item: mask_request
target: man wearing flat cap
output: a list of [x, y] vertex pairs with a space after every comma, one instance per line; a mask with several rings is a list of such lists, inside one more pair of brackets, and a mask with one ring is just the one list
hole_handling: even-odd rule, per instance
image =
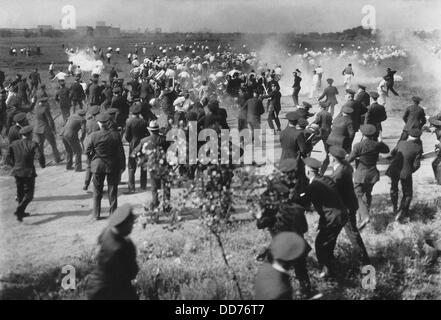
[[[100, 130], [100, 128], [96, 119], [97, 116], [100, 112], [100, 106], [91, 106], [88, 110], [88, 112], [89, 116], [87, 117], [86, 124], [86, 136], [84, 140], [84, 146], [87, 146], [89, 140], [92, 133]], [[85, 183], [82, 190], [86, 191], [87, 190], [90, 184], [92, 178], [91, 167], [91, 163], [88, 157], [86, 155], [86, 162]]]
[[325, 101], [324, 102], [327, 108], [329, 108], [332, 118], [334, 115], [334, 107], [338, 104], [337, 97], [338, 93], [339, 95], [338, 89], [334, 86], [333, 85], [334, 80], [330, 78], [329, 78], [325, 81], [327, 81], [328, 85], [324, 90], [321, 96], [318, 97], [318, 101], [320, 101], [324, 98], [326, 97]]
[[345, 205], [339, 194], [336, 183], [330, 177], [321, 175], [320, 170], [323, 164], [315, 158], [304, 158], [305, 168], [305, 172], [309, 182], [302, 200], [305, 207], [313, 205], [320, 218], [318, 224], [319, 232], [316, 237], [315, 244], [315, 249], [319, 266], [321, 269], [320, 277], [324, 278], [335, 275], [336, 270], [334, 253], [334, 249], [340, 232], [347, 222], [348, 218], [347, 210]]
[[37, 142], [40, 148], [40, 152], [44, 155], [44, 143], [46, 139], [47, 139], [52, 149], [55, 163], [60, 163], [62, 160], [59, 153], [56, 142], [55, 135], [56, 130], [54, 121], [51, 114], [50, 107], [48, 102], [48, 98], [44, 96], [39, 96], [37, 102], [38, 100], [35, 110], [35, 117], [36, 121], [34, 127], [34, 132], [37, 138]]
[[364, 121], [364, 124], [369, 124], [375, 126], [375, 133], [372, 137], [374, 141], [378, 141], [378, 137], [379, 138], [382, 131], [382, 127], [381, 123], [387, 119], [387, 114], [384, 106], [380, 105], [377, 101], [380, 95], [376, 91], [370, 92], [370, 96], [374, 102], [368, 106]]
[[[353, 124], [351, 116], [353, 109], [348, 106], [343, 106], [340, 113], [333, 121], [331, 132], [327, 140], [328, 146], [334, 145], [342, 147], [345, 151], [349, 153], [351, 149], [353, 140], [355, 135], [355, 132], [353, 128]], [[325, 170], [327, 168], [322, 168]]]
[[123, 134], [128, 116], [129, 116], [129, 111], [130, 107], [126, 98], [122, 93], [122, 92], [121, 88], [117, 86], [113, 89], [114, 91], [114, 95], [111, 103], [110, 108], [116, 109], [118, 110], [116, 114], [115, 121], [117, 127], [122, 129], [121, 130], [121, 135]]
[[370, 265], [370, 260], [363, 241], [357, 227], [357, 210], [359, 209], [358, 200], [354, 190], [353, 177], [353, 167], [345, 160], [347, 153], [343, 148], [336, 146], [331, 146], [329, 150], [330, 156], [330, 163], [333, 170], [330, 176], [335, 182], [339, 194], [348, 212], [348, 221], [344, 227], [346, 234], [352, 245], [360, 256], [363, 265]]
[[18, 221], [21, 222], [24, 218], [30, 214], [25, 212], [27, 207], [32, 200], [34, 195], [36, 171], [34, 164], [34, 159], [38, 159], [41, 167], [44, 168], [45, 164], [44, 158], [37, 143], [32, 140], [32, 135], [33, 127], [28, 125], [20, 129], [19, 132], [22, 138], [12, 142], [9, 146], [8, 153], [6, 159], [8, 164], [12, 166], [11, 175], [15, 177], [17, 192], [17, 199], [18, 205], [14, 214], [16, 215]]
[[82, 110], [83, 106], [83, 101], [84, 101], [86, 97], [82, 86], [80, 82], [80, 77], [75, 77], [75, 81], [72, 85], [70, 89], [70, 94], [71, 102], [73, 109], [74, 114], [76, 111], [76, 107], [77, 107]]
[[93, 214], [95, 219], [100, 219], [101, 209], [101, 201], [103, 193], [104, 181], [107, 178], [108, 192], [110, 207], [109, 211], [110, 215], [115, 211], [117, 207], [118, 185], [121, 174], [125, 169], [125, 153], [119, 133], [114, 131], [109, 130], [107, 126], [111, 117], [106, 113], [100, 113], [96, 118], [100, 127], [99, 131], [93, 132], [90, 136], [88, 144], [86, 148], [86, 153], [91, 163], [91, 171], [93, 179]]
[[[367, 112], [367, 106], [354, 99], [355, 92], [351, 89], [347, 89], [346, 92], [346, 99], [347, 99], [346, 103], [342, 106], [342, 110], [347, 107], [353, 109], [353, 111], [350, 115], [352, 120], [353, 129], [355, 133], [359, 130], [359, 128], [362, 123], [362, 119], [363, 115]], [[351, 143], [352, 145], [352, 140]]]
[[129, 204], [125, 204], [118, 208], [115, 212], [109, 219], [108, 225], [99, 236], [98, 240], [99, 250], [96, 258], [97, 264], [93, 272], [89, 276], [87, 280], [86, 291], [88, 299], [93, 300], [137, 300], [138, 296], [132, 282], [135, 279], [139, 269], [136, 259], [136, 248], [129, 236], [133, 229], [135, 217]]
[[358, 86], [358, 90], [355, 96], [355, 98], [354, 100], [360, 104], [363, 108], [363, 110], [369, 106], [370, 104], [370, 96], [366, 91], [366, 86], [359, 84]]
[[[396, 219], [398, 222], [402, 218], [408, 215], [413, 193], [412, 174], [418, 170], [420, 166], [420, 162], [423, 152], [422, 143], [420, 139], [422, 131], [418, 128], [410, 128], [407, 132], [409, 136], [406, 141], [400, 141], [391, 153], [393, 159], [385, 174], [391, 178], [391, 187], [390, 194], [393, 207], [393, 213], [396, 214]], [[401, 182], [403, 195], [400, 206], [398, 208], [398, 183]]]
[[22, 137], [21, 136], [19, 132], [21, 129], [29, 124], [25, 113], [21, 112], [20, 112], [13, 117], [13, 122], [14, 120], [15, 125], [11, 126], [8, 132], [8, 139], [10, 145], [13, 141], [18, 140]]
[[375, 140], [376, 132], [376, 127], [371, 124], [366, 124], [360, 127], [363, 138], [360, 142], [355, 144], [350, 155], [347, 159], [349, 163], [355, 160], [355, 164], [356, 170], [354, 176], [354, 186], [357, 197], [359, 209], [358, 211], [360, 223], [359, 223], [358, 228], [360, 229], [364, 228], [369, 221], [369, 212], [372, 200], [372, 191], [373, 187], [380, 179], [380, 174], [376, 166], [377, 164], [380, 152], [384, 154], [389, 153], [389, 147], [382, 142], [378, 142]]
[[82, 169], [82, 162], [81, 157], [83, 149], [81, 145], [85, 138], [86, 134], [86, 119], [85, 121], [86, 110], [80, 109], [74, 114], [69, 117], [66, 123], [62, 129], [60, 133], [65, 148], [66, 156], [66, 170], [73, 170], [73, 158], [75, 155], [75, 171], [78, 172], [84, 171]]
[[[141, 109], [141, 102], [136, 102], [131, 106], [130, 111], [132, 115], [127, 122], [126, 127], [125, 134], [125, 138], [129, 145], [129, 154], [132, 154], [133, 151], [138, 145], [143, 138], [147, 137], [148, 133], [147, 129], [148, 125], [147, 121], [140, 117]], [[128, 157], [128, 192], [135, 192], [135, 175], [137, 164], [136, 159], [132, 157]], [[140, 186], [142, 190], [146, 190], [147, 176], [147, 171], [141, 167], [140, 170]]]
[[63, 119], [64, 122], [66, 122], [70, 115], [71, 102], [70, 89], [66, 87], [64, 78], [63, 80], [59, 80], [59, 86], [60, 86], [55, 95], [55, 101], [59, 103], [59, 105]]
[[409, 135], [410, 130], [415, 128], [421, 130], [426, 122], [426, 115], [424, 109], [420, 106], [420, 102], [423, 100], [419, 97], [415, 96], [411, 98], [414, 104], [406, 108], [403, 118], [405, 124], [400, 140], [406, 140]]
[[293, 300], [293, 291], [288, 270], [294, 266], [299, 258], [303, 257], [308, 250], [307, 242], [301, 236], [294, 232], [281, 232], [272, 239], [270, 251], [268, 255], [268, 261], [264, 262], [259, 268], [256, 278], [254, 287], [255, 293], [255, 299], [260, 300]]

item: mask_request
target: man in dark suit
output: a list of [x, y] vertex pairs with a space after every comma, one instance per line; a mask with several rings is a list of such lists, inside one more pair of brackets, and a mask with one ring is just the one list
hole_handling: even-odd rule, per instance
[[136, 219], [129, 204], [123, 204], [109, 219], [109, 224], [100, 235], [98, 241], [99, 247], [99, 251], [96, 258], [97, 264], [87, 282], [87, 297], [91, 300], [137, 300], [138, 298], [136, 291], [132, 284], [139, 270], [136, 259], [136, 249], [129, 237]]
[[354, 176], [354, 186], [358, 201], [360, 222], [359, 229], [362, 229], [369, 221], [369, 211], [372, 200], [372, 191], [374, 184], [380, 180], [380, 174], [376, 166], [378, 159], [380, 153], [389, 153], [389, 147], [382, 142], [378, 142], [375, 140], [376, 130], [375, 126], [371, 124], [367, 124], [360, 127], [363, 135], [363, 138], [361, 142], [355, 144], [352, 151], [347, 160], [349, 163], [355, 160], [356, 170]]
[[293, 99], [294, 106], [298, 106], [299, 104], [299, 93], [301, 89], [301, 84], [302, 78], [298, 75], [300, 72], [297, 68], [295, 72], [293, 72], [294, 79], [294, 83], [292, 87], [293, 89], [292, 97]]
[[[100, 106], [91, 106], [88, 111], [89, 115], [86, 122], [86, 136], [84, 142], [84, 146], [88, 146], [88, 140], [93, 132], [99, 131], [101, 129], [100, 128], [96, 119], [96, 117], [100, 112]], [[91, 169], [91, 163], [88, 157], [86, 157], [86, 164], [85, 183], [82, 190], [86, 191], [88, 188], [92, 178]]]
[[254, 131], [254, 129], [261, 129], [261, 125], [260, 127], [261, 115], [265, 112], [262, 101], [258, 96], [259, 95], [256, 89], [253, 93], [253, 97], [247, 100], [245, 104], [244, 109], [246, 106], [247, 112], [247, 120], [248, 128], [250, 129], [251, 133], [252, 135]]
[[370, 105], [368, 106], [366, 114], [364, 123], [372, 125], [375, 127], [375, 133], [373, 137], [374, 141], [378, 141], [379, 136], [380, 136], [382, 131], [382, 127], [381, 123], [387, 119], [386, 111], [384, 106], [380, 105], [377, 101], [379, 97], [378, 93], [374, 91], [370, 93], [371, 98], [375, 101]]
[[254, 287], [255, 293], [255, 299], [260, 300], [291, 300], [293, 297], [293, 291], [288, 270], [292, 268], [296, 263], [297, 259], [303, 256], [308, 247], [305, 240], [295, 232], [281, 232], [272, 239], [269, 260], [263, 263], [260, 267], [257, 274]]
[[403, 116], [403, 119], [405, 123], [402, 134], [399, 141], [406, 140], [409, 134], [409, 130], [417, 128], [421, 130], [423, 126], [426, 122], [426, 117], [424, 109], [420, 106], [420, 102], [423, 100], [419, 97], [415, 96], [411, 98], [413, 99], [414, 104], [406, 108], [405, 112]]
[[312, 105], [305, 101], [304, 102], [303, 100], [302, 105], [298, 105], [295, 111], [293, 111], [297, 113], [301, 116], [299, 117], [302, 118], [306, 120], [309, 118], [314, 116], [314, 114], [309, 112], [309, 111], [312, 107]]
[[20, 223], [24, 218], [30, 214], [25, 212], [27, 206], [32, 201], [34, 194], [36, 172], [33, 159], [38, 158], [41, 167], [44, 168], [45, 166], [44, 158], [41, 153], [38, 144], [34, 141], [32, 141], [32, 126], [24, 126], [19, 132], [22, 138], [11, 143], [9, 147], [7, 158], [7, 163], [13, 167], [11, 173], [15, 177], [17, 189], [17, 199], [18, 205], [15, 214]]
[[333, 253], [338, 236], [348, 220], [348, 216], [346, 208], [340, 196], [335, 182], [329, 177], [321, 176], [319, 172], [322, 166], [321, 162], [313, 158], [306, 158], [304, 161], [306, 169], [306, 175], [309, 180], [309, 184], [306, 189], [303, 199], [303, 203], [307, 208], [312, 204], [320, 217], [318, 225], [319, 230], [315, 242], [316, 253], [319, 266], [322, 270], [320, 277], [324, 278], [335, 275], [335, 258]]
[[357, 227], [357, 210], [359, 209], [358, 200], [354, 190], [353, 179], [353, 167], [345, 160], [346, 152], [343, 148], [336, 146], [331, 146], [329, 150], [331, 157], [330, 161], [333, 171], [330, 177], [335, 181], [337, 189], [342, 200], [348, 211], [348, 221], [344, 226], [346, 234], [353, 246], [361, 256], [363, 266], [364, 265], [370, 265], [370, 260], [363, 241]]
[[73, 112], [77, 111], [76, 110], [76, 106], [78, 106], [81, 110], [83, 107], [83, 102], [86, 97], [82, 86], [80, 83], [80, 76], [76, 76], [75, 81], [72, 85], [70, 89], [70, 92], [71, 96], [70, 96], [73, 109]]
[[37, 68], [36, 67], [34, 71], [30, 73], [29, 77], [31, 86], [30, 89], [31, 91], [35, 89], [37, 89], [38, 86], [41, 82], [41, 78]]
[[[320, 111], [316, 115], [315, 119], [312, 124], [317, 124], [319, 127], [319, 134], [315, 141], [322, 140], [326, 154], [326, 158], [323, 162], [323, 166], [324, 170], [325, 170], [329, 164], [329, 147], [327, 141], [331, 131], [332, 125], [333, 120], [332, 115], [328, 110], [328, 104], [325, 102], [319, 102], [320, 107]], [[322, 174], [326, 171], [320, 171]]]
[[35, 109], [35, 114], [36, 122], [34, 128], [34, 132], [36, 135], [38, 144], [40, 148], [40, 152], [44, 155], [44, 143], [46, 139], [47, 139], [52, 149], [54, 157], [54, 161], [59, 164], [62, 160], [58, 151], [55, 136], [55, 125], [50, 111], [50, 107], [48, 103], [48, 97], [39, 97], [37, 105]]
[[85, 119], [86, 111], [81, 109], [77, 111], [77, 113], [69, 117], [60, 134], [62, 136], [62, 140], [65, 147], [66, 157], [66, 170], [73, 170], [73, 157], [75, 154], [75, 171], [78, 172], [84, 171], [82, 169], [82, 163], [81, 159], [82, 151], [81, 143], [83, 142], [86, 135], [86, 121]]
[[59, 104], [61, 112], [64, 122], [66, 122], [70, 115], [71, 102], [71, 98], [70, 89], [66, 88], [64, 79], [59, 79], [59, 84], [60, 86], [55, 95], [55, 99]]
[[[128, 143], [129, 141], [129, 154], [132, 154], [133, 150], [137, 147], [141, 140], [148, 135], [147, 126], [148, 128], [148, 123], [144, 119], [139, 116], [141, 111], [141, 103], [137, 102], [138, 103], [133, 104], [130, 109], [132, 116], [127, 122], [125, 133], [125, 138]], [[128, 171], [128, 192], [135, 192], [135, 175], [137, 164], [135, 158], [129, 156], [127, 165]], [[147, 171], [141, 167], [140, 170], [140, 186], [142, 190], [146, 190], [147, 178]]]
[[387, 93], [390, 91], [396, 96], [400, 95], [395, 91], [395, 89], [393, 88], [394, 84], [394, 76], [397, 71], [393, 70], [390, 69], [392, 68], [387, 68], [387, 74], [382, 78], [386, 81], [387, 89]]
[[153, 98], [155, 93], [153, 88], [148, 79], [147, 78], [143, 78], [141, 85], [140, 92], [140, 98], [143, 100], [148, 102]]
[[345, 151], [349, 153], [351, 149], [353, 140], [355, 135], [355, 129], [354, 131], [351, 115], [353, 113], [353, 109], [346, 105], [342, 107], [341, 113], [333, 120], [331, 132], [327, 140], [327, 143], [329, 146], [334, 145], [342, 147]]
[[[367, 111], [367, 107], [366, 107], [361, 103], [355, 100], [354, 99], [355, 92], [351, 89], [347, 89], [346, 92], [346, 96], [347, 102], [342, 106], [342, 110], [346, 107], [353, 109], [353, 111], [351, 114], [352, 124], [354, 132], [355, 133], [359, 130], [359, 128], [362, 123], [362, 117]], [[352, 137], [351, 144], [352, 144], [353, 139], [355, 135]]]
[[[391, 153], [393, 159], [385, 174], [391, 178], [391, 188], [390, 193], [393, 206], [393, 211], [396, 216], [397, 221], [409, 214], [408, 213], [413, 193], [412, 174], [418, 170], [420, 166], [420, 160], [423, 154], [422, 143], [420, 139], [421, 134], [421, 130], [417, 128], [408, 129], [409, 136], [407, 141], [400, 141], [396, 147]], [[403, 195], [399, 209], [398, 206], [398, 183], [401, 182]]]
[[277, 127], [277, 131], [280, 132], [281, 128], [280, 121], [278, 116], [281, 109], [280, 98], [281, 100], [281, 94], [279, 88], [276, 84], [277, 83], [272, 83], [271, 88], [271, 90], [267, 96], [263, 96], [262, 98], [264, 99], [269, 98], [267, 112], [268, 110], [268, 117], [267, 121], [270, 128], [270, 129], [274, 130], [274, 126], [273, 121], [275, 122]]
[[361, 104], [361, 105], [363, 108], [363, 110], [367, 108], [370, 104], [370, 96], [366, 91], [366, 86], [359, 84], [358, 86], [359, 88], [354, 100]]
[[91, 162], [91, 170], [93, 177], [93, 212], [95, 219], [99, 220], [101, 211], [101, 201], [103, 193], [104, 181], [107, 177], [108, 195], [110, 206], [109, 213], [111, 214], [117, 209], [117, 203], [118, 185], [121, 173], [125, 170], [125, 155], [120, 135], [116, 132], [107, 129], [107, 125], [111, 117], [106, 113], [102, 113], [97, 116], [97, 120], [100, 127], [100, 130], [91, 134], [86, 150], [86, 154]]
[[111, 103], [110, 108], [113, 108], [118, 110], [115, 121], [118, 128], [121, 128], [121, 133], [125, 132], [124, 131], [125, 126], [129, 113], [129, 109], [130, 107], [125, 96], [122, 93], [122, 91], [120, 87], [115, 87], [113, 90], [114, 95]]
[[89, 104], [90, 106], [101, 105], [102, 101], [102, 93], [103, 87], [98, 84], [99, 79], [99, 75], [98, 74], [94, 74], [92, 79], [92, 83], [86, 88], [86, 94], [89, 100]]
[[334, 108], [338, 103], [336, 96], [339, 94], [338, 89], [334, 86], [333, 85], [334, 80], [332, 78], [328, 78], [327, 81], [329, 85], [324, 90], [321, 96], [319, 97], [318, 98], [318, 102], [319, 101], [326, 97], [326, 99], [324, 102], [329, 109], [330, 111], [331, 117], [333, 117], [334, 113]]

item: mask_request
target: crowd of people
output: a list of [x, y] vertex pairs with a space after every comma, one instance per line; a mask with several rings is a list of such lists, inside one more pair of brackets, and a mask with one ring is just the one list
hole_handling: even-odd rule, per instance
[[[359, 252], [361, 265], [370, 265], [370, 259], [359, 231], [368, 224], [373, 188], [380, 176], [377, 166], [379, 154], [390, 154], [391, 162], [385, 174], [391, 178], [390, 197], [396, 220], [402, 222], [408, 217], [412, 194], [412, 176], [419, 168], [423, 151], [420, 137], [427, 119], [421, 104], [422, 98], [415, 96], [403, 115], [404, 125], [403, 132], [396, 146], [389, 147], [382, 140], [382, 124], [387, 118], [387, 113], [378, 91], [368, 92], [363, 84], [354, 85], [355, 73], [350, 63], [342, 72], [345, 97], [338, 114], [334, 115], [339, 91], [330, 77], [326, 79], [327, 86], [322, 87], [323, 68], [318, 64], [314, 69], [315, 91], [309, 98], [316, 98], [320, 107], [319, 113], [311, 113], [312, 105], [306, 101], [300, 102], [301, 70], [293, 71], [293, 105], [286, 115], [288, 125], [283, 129], [279, 117], [281, 110], [280, 78], [284, 76], [280, 65], [269, 68], [251, 53], [239, 53], [226, 46], [213, 51], [202, 44], [161, 49], [161, 54], [140, 61], [137, 48], [129, 53], [130, 79], [121, 79], [116, 68], [111, 68], [108, 79], [93, 71], [85, 83], [85, 73], [71, 67], [63, 77], [50, 76], [59, 83], [54, 98], [58, 105], [63, 121], [62, 130], [57, 132], [45, 85], [36, 69], [27, 77], [18, 74], [14, 80], [6, 82], [2, 77], [0, 100], [1, 130], [10, 143], [6, 157], [16, 179], [18, 204], [15, 214], [19, 222], [29, 215], [26, 210], [34, 195], [36, 171], [32, 160], [37, 157], [42, 168], [46, 166], [44, 142], [51, 144], [55, 164], [65, 161], [66, 169], [84, 173], [84, 191], [93, 186], [93, 216], [100, 220], [104, 183], [106, 179], [110, 206], [110, 226], [100, 237], [101, 251], [95, 279], [99, 289], [90, 294], [92, 298], [121, 297], [123, 291], [132, 293], [130, 281], [136, 276], [137, 269], [133, 244], [127, 240], [134, 221], [131, 207], [118, 207], [118, 189], [123, 171], [128, 170], [128, 192], [136, 192], [135, 173], [140, 170], [140, 190], [146, 190], [148, 175], [152, 186], [152, 207], [160, 207], [158, 189], [163, 189], [163, 203], [170, 200], [170, 187], [158, 173], [139, 163], [140, 156], [156, 159], [152, 154], [167, 151], [166, 133], [173, 128], [187, 129], [194, 124], [198, 130], [212, 129], [219, 133], [232, 126], [253, 131], [261, 128], [261, 115], [268, 113], [268, 126], [279, 136], [282, 152], [277, 168], [280, 173], [262, 195], [262, 210], [257, 219], [258, 228], [271, 230], [272, 243], [257, 259], [266, 261], [259, 269], [256, 281], [256, 297], [263, 299], [291, 298], [292, 290], [287, 270], [294, 267], [304, 298], [317, 297], [310, 284], [305, 259], [311, 249], [302, 236], [309, 230], [304, 212], [315, 211], [319, 216], [319, 232], [315, 240], [315, 251], [323, 279], [338, 274], [333, 253], [340, 231], [344, 229], [353, 246]], [[394, 70], [387, 69], [380, 92], [387, 97], [389, 91], [397, 95], [394, 89]], [[128, 259], [113, 271], [105, 268], [110, 254]], [[318, 142], [323, 144], [327, 156], [323, 162], [312, 157], [314, 147]], [[429, 118], [440, 139], [441, 114]], [[56, 141], [59, 135], [64, 146], [65, 160], [61, 157]], [[433, 163], [436, 178], [441, 181], [438, 173], [441, 161], [438, 156]], [[233, 110], [237, 110], [236, 125], [227, 120]], [[363, 136], [362, 141], [354, 144], [355, 134], [360, 131]], [[399, 205], [398, 184], [402, 186], [403, 195]], [[167, 120], [162, 127], [158, 119], [162, 114]], [[125, 271], [131, 269], [123, 279], [115, 278]], [[103, 55], [95, 47], [91, 50], [103, 59]], [[123, 141], [129, 144], [128, 153], [124, 152]], [[74, 79], [72, 85], [65, 84], [70, 77]], [[33, 113], [33, 123], [29, 123], [29, 113]], [[167, 162], [155, 165], [168, 168]], [[86, 153], [86, 162], [82, 161], [82, 153]], [[170, 51], [181, 53], [171, 57]], [[170, 210], [165, 204], [163, 210]]]

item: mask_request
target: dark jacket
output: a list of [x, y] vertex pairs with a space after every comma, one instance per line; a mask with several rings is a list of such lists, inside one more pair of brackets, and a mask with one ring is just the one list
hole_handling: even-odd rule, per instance
[[101, 86], [96, 83], [92, 83], [87, 89], [87, 92], [86, 92], [89, 98], [89, 101], [90, 105], [100, 105], [102, 102], [102, 86]]
[[357, 101], [353, 100], [354, 101], [349, 101], [345, 103], [342, 107], [343, 108], [347, 106], [353, 109], [354, 110], [350, 116], [352, 120], [352, 123], [353, 129], [356, 133], [358, 131], [362, 122], [362, 115], [364, 115], [367, 111], [367, 107], [364, 106], [364, 105]]
[[339, 93], [336, 87], [332, 86], [329, 86], [325, 88], [322, 94], [318, 99], [321, 100], [325, 97], [326, 97], [325, 103], [329, 106], [332, 104], [337, 104], [338, 102], [336, 97]]
[[84, 140], [84, 138], [86, 134], [86, 120], [80, 116], [76, 114], [70, 116], [59, 134], [66, 138], [70, 140], [78, 140], [78, 134], [81, 133], [80, 140]]
[[111, 228], [106, 228], [99, 237], [98, 242], [100, 247], [97, 256], [97, 265], [87, 281], [87, 294], [89, 299], [100, 299], [118, 300], [137, 299], [136, 292], [131, 283], [136, 276], [139, 270], [136, 259], [136, 249], [133, 243], [128, 237], [124, 238], [119, 235], [114, 233]]
[[246, 101], [245, 106], [243, 106], [247, 108], [247, 122], [252, 123], [256, 123], [260, 124], [260, 120], [261, 115], [265, 112], [262, 102], [259, 98], [255, 97], [252, 97]]
[[363, 106], [361, 107], [367, 108], [370, 104], [370, 96], [366, 91], [362, 90], [361, 92], [357, 93], [354, 100], [358, 102]]
[[129, 152], [131, 153], [134, 149], [140, 142], [143, 138], [145, 138], [148, 134], [147, 128], [148, 124], [144, 119], [136, 117], [132, 117], [127, 121], [125, 133], [125, 138], [128, 143], [129, 141]]
[[34, 133], [39, 134], [43, 134], [48, 131], [45, 130], [51, 130], [55, 132], [55, 125], [50, 111], [50, 107], [48, 103], [38, 103], [35, 109], [35, 116], [36, 122], [34, 128]]
[[83, 101], [85, 98], [85, 94], [83, 88], [80, 83], [76, 82], [74, 83], [73, 83], [70, 89], [71, 96], [71, 100], [76, 101]]
[[393, 179], [396, 178], [403, 179], [403, 180], [411, 178], [413, 173], [419, 169], [420, 165], [420, 161], [423, 153], [422, 144], [421, 140], [418, 139], [414, 140], [400, 141], [395, 149], [391, 153], [394, 157], [385, 174]]
[[55, 96], [55, 101], [59, 102], [60, 106], [60, 108], [70, 108], [71, 106], [70, 89], [69, 89], [65, 87], [60, 87]]
[[26, 138], [27, 139], [20, 139], [12, 142], [10, 145], [8, 150], [7, 161], [12, 167], [11, 175], [19, 177], [33, 177], [37, 176], [34, 164], [34, 161], [37, 157], [42, 168], [45, 168], [44, 157], [40, 151], [37, 143], [36, 142]]
[[281, 272], [273, 268], [271, 264], [266, 262], [260, 266], [256, 277], [254, 290], [255, 292], [255, 300], [291, 300], [293, 293], [289, 274]]
[[318, 124], [320, 127], [320, 136], [326, 141], [331, 131], [332, 123], [333, 119], [331, 114], [328, 111], [324, 110], [320, 110], [316, 115], [316, 117], [313, 123]]
[[337, 189], [342, 200], [346, 207], [350, 210], [354, 211], [358, 209], [358, 200], [354, 190], [353, 179], [353, 168], [348, 162], [344, 161], [343, 163], [339, 165], [336, 170], [329, 176], [334, 180], [336, 184]]
[[350, 150], [352, 141], [354, 137], [355, 133], [354, 131], [351, 117], [340, 114], [333, 120], [332, 129], [326, 144], [339, 146], [343, 148], [347, 151]]
[[354, 174], [354, 183], [365, 183], [374, 184], [379, 181], [380, 177], [379, 171], [376, 166], [378, 159], [380, 153], [389, 153], [389, 147], [381, 142], [377, 142], [371, 139], [365, 138], [360, 142], [355, 144], [353, 148], [351, 153], [348, 158], [348, 162], [356, 161], [356, 170]]
[[380, 105], [376, 101], [366, 108], [368, 109], [366, 114], [364, 123], [367, 124], [371, 124], [375, 126], [377, 130], [377, 132], [382, 130], [381, 122], [385, 121], [387, 118], [387, 114], [384, 106]]
[[91, 173], [111, 173], [120, 172], [125, 169], [125, 156], [122, 142], [118, 132], [105, 129], [92, 133], [89, 138], [88, 144], [86, 148], [86, 153], [91, 163]]
[[403, 116], [403, 119], [405, 123], [404, 129], [402, 130], [407, 131], [411, 129], [416, 128], [421, 129], [426, 122], [426, 117], [424, 109], [418, 105], [414, 105], [407, 107]]
[[294, 127], [289, 126], [283, 130], [280, 135], [280, 140], [282, 149], [281, 160], [289, 158], [296, 158], [302, 155], [305, 155], [306, 151], [306, 145], [304, 136], [301, 129], [300, 131]]

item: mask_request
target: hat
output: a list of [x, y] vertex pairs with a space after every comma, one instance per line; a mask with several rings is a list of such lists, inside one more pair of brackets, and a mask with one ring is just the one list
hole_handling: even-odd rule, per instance
[[331, 78], [328, 78], [326, 81], [331, 84], [332, 83], [335, 81]]
[[81, 116], [83, 116], [87, 113], [86, 110], [82, 109], [81, 109], [77, 111], [77, 114]]
[[354, 110], [352, 110], [354, 109], [348, 106], [343, 106], [341, 111], [344, 113], [348, 114], [352, 114]]
[[429, 118], [429, 123], [433, 125], [434, 126], [441, 127], [441, 120], [438, 119], [437, 116], [433, 116]]
[[117, 86], [113, 88], [113, 93], [120, 93], [121, 92], [121, 88], [118, 86]]
[[116, 211], [110, 216], [109, 221], [109, 227], [115, 227], [122, 224], [130, 219], [134, 220], [135, 216], [133, 214], [132, 210], [132, 206], [129, 204], [123, 204], [122, 206], [118, 207]]
[[292, 232], [281, 232], [274, 237], [271, 243], [271, 254], [274, 260], [290, 261], [294, 260], [299, 257], [303, 254], [306, 248], [306, 243], [304, 239], [296, 233]]
[[332, 145], [329, 149], [330, 154], [336, 158], [339, 159], [345, 159], [347, 153], [346, 152], [344, 149], [338, 146]]
[[33, 131], [33, 127], [29, 125], [27, 126], [26, 126], [22, 128], [19, 130], [19, 134], [24, 135], [32, 132]]
[[295, 72], [300, 73], [302, 72], [297, 68], [295, 71]]
[[375, 134], [376, 132], [377, 131], [375, 126], [371, 124], [364, 124], [366, 125], [362, 125], [360, 128], [361, 133], [366, 136], [371, 136]]
[[372, 99], [377, 99], [379, 98], [379, 94], [375, 91], [373, 91], [369, 93], [370, 97], [374, 98]]
[[91, 106], [89, 109], [89, 113], [94, 116], [98, 114], [99, 112], [100, 114], [100, 107], [95, 105], [96, 106]]
[[301, 117], [299, 113], [292, 111], [294, 112], [289, 112], [286, 116], [287, 119], [292, 122], [298, 121]]
[[304, 159], [303, 160], [304, 164], [309, 167], [313, 169], [320, 169], [322, 165], [320, 161], [314, 158], [309, 157]]
[[155, 131], [159, 130], [159, 126], [156, 120], [152, 120], [152, 122], [151, 120], [148, 127], [146, 128], [151, 131]]
[[408, 131], [408, 132], [411, 137], [418, 138], [421, 136], [422, 132], [420, 129], [416, 128], [413, 128]]
[[14, 114], [13, 121], [17, 123], [18, 122], [22, 121], [22, 120], [26, 119], [26, 114], [22, 112], [19, 113], [18, 112], [15, 116]]
[[94, 73], [93, 75], [92, 73], [92, 78], [94, 79], [98, 79], [99, 78], [99, 74]]
[[358, 83], [358, 87], [361, 89], [366, 90], [366, 86], [359, 84]]
[[309, 103], [305, 101], [302, 102], [302, 103], [305, 108], [312, 108], [312, 105]]
[[139, 114], [141, 111], [141, 105], [138, 101], [137, 103], [134, 103], [130, 108], [130, 112], [133, 114]]
[[303, 118], [300, 118], [297, 123], [297, 125], [298, 125], [302, 128], [306, 128], [308, 125], [309, 124], [307, 120]]
[[108, 114], [111, 115], [116, 114], [119, 110], [115, 108], [109, 108], [107, 111]]
[[96, 116], [96, 120], [100, 122], [106, 122], [110, 120], [110, 115], [107, 113], [100, 113]]
[[412, 99], [414, 102], [418, 103], [422, 101], [422, 98], [421, 98], [417, 96], [413, 96]]
[[345, 89], [346, 93], [353, 95], [355, 95], [355, 91], [354, 91], [351, 89], [346, 89], [346, 91]]
[[280, 161], [279, 166], [279, 170], [283, 172], [288, 172], [292, 171], [297, 170], [297, 166], [298, 164], [296, 159], [294, 158], [288, 158]]

